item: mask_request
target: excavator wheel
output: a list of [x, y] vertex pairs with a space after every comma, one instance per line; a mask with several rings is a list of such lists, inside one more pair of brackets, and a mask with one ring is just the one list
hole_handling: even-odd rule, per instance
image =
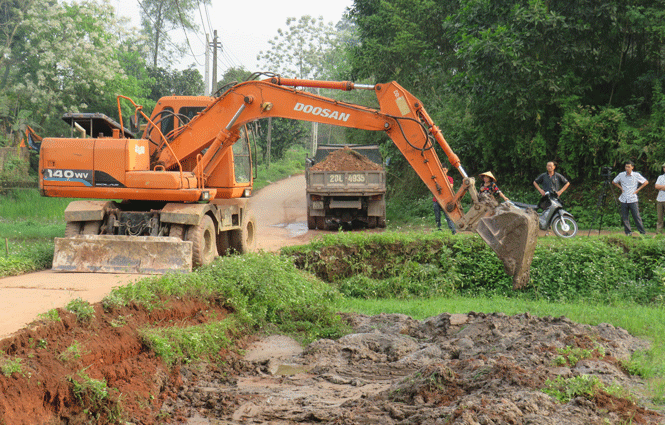
[[209, 264], [214, 260], [217, 254], [215, 227], [214, 223], [211, 217], [206, 214], [198, 225], [190, 227], [187, 233], [187, 240], [192, 242], [192, 264], [195, 266], [201, 266]]
[[71, 221], [73, 222], [68, 222], [66, 223], [65, 232], [65, 238], [68, 238], [76, 236], [81, 234], [82, 222], [78, 221]]
[[241, 254], [251, 252], [254, 250], [256, 242], [255, 236], [256, 228], [254, 216], [250, 216], [245, 219], [240, 229], [232, 230], [230, 232], [230, 247]]

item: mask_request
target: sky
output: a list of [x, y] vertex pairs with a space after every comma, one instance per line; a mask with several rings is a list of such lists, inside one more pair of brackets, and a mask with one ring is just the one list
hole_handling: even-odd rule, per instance
[[[204, 47], [206, 43], [205, 32], [210, 33], [210, 40], [212, 44], [213, 31], [217, 30], [218, 40], [222, 45], [222, 51], [218, 53], [217, 78], [220, 80], [226, 69], [233, 67], [243, 67], [250, 71], [274, 71], [262, 68], [256, 58], [260, 51], [267, 51], [270, 47], [268, 41], [274, 38], [280, 28], [287, 29], [286, 20], [289, 16], [297, 18], [307, 15], [317, 18], [322, 15], [324, 22], [338, 23], [347, 7], [353, 6], [353, 0], [330, 0], [326, 1], [312, 0], [269, 1], [265, 0], [241, 1], [213, 0], [211, 5], [207, 6], [207, 11], [203, 8], [195, 13], [199, 31], [195, 34], [191, 32], [186, 35], [192, 50], [174, 66], [178, 69], [184, 69], [192, 65], [204, 76], [205, 52]], [[110, 4], [115, 7], [117, 15], [129, 18], [136, 27], [140, 28], [139, 7], [138, 0], [109, 0]], [[178, 41], [185, 41], [184, 30], [171, 34]]]

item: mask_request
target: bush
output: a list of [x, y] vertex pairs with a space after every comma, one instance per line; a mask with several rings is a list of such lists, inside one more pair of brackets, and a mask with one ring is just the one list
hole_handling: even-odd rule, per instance
[[556, 238], [539, 239], [531, 267], [531, 283], [521, 291], [512, 290], [512, 278], [504, 273], [503, 265], [494, 252], [477, 235], [465, 234], [452, 235], [437, 233], [422, 234], [413, 232], [401, 234], [388, 232], [382, 234], [343, 234], [330, 235], [307, 246], [284, 248], [282, 252], [293, 257], [296, 265], [337, 286], [345, 296], [367, 298], [408, 298], [416, 296], [426, 297], [456, 293], [463, 296], [495, 296], [520, 297], [558, 302], [591, 300], [604, 303], [627, 301], [645, 305], [662, 302], [665, 296], [665, 268], [662, 264], [665, 248], [662, 237], [638, 240], [622, 236], [592, 237], [578, 237], [571, 240]]

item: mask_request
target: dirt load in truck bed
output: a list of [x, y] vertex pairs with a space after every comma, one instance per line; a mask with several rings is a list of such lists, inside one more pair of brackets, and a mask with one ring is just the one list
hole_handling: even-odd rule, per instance
[[316, 171], [354, 171], [377, 170], [383, 170], [383, 167], [373, 162], [365, 156], [345, 146], [344, 148], [336, 150], [329, 154], [326, 159], [312, 166], [309, 170]]

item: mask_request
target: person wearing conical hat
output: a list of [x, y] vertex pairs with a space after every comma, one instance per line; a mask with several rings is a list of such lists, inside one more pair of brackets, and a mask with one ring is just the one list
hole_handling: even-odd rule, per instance
[[505, 201], [510, 201], [501, 191], [496, 184], [496, 179], [490, 171], [479, 174], [479, 176], [484, 180], [480, 187], [479, 192], [481, 194], [486, 193], [493, 196], [497, 194]]

